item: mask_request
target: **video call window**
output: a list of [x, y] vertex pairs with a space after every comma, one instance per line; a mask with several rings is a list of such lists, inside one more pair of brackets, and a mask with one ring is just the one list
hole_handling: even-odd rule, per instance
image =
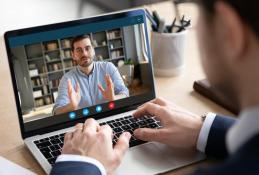
[[[149, 60], [144, 50], [146, 49], [143, 23], [134, 25], [92, 33], [86, 33], [83, 35], [88, 36], [92, 50], [93, 66], [94, 64], [92, 79], [88, 76], [90, 82], [87, 86], [84, 81], [80, 78], [80, 74], [84, 74], [80, 70], [80, 61], [75, 58], [77, 53], [84, 52], [85, 50], [76, 49], [72, 50], [72, 42], [78, 35], [46, 41], [17, 46], [11, 48], [12, 59], [14, 64], [14, 68], [19, 94], [21, 107], [23, 115], [23, 119], [25, 123], [49, 117], [56, 117], [55, 114], [59, 109], [67, 105], [71, 99], [69, 97], [69, 88], [76, 92], [78, 83], [81, 98], [79, 101], [77, 109], [88, 107], [123, 98], [144, 94], [150, 91], [148, 68]], [[119, 97], [112, 99], [106, 97], [102, 90], [108, 89], [107, 79], [110, 79], [113, 84], [114, 95]], [[82, 65], [87, 59], [82, 58]], [[73, 46], [79, 43], [76, 41]]]

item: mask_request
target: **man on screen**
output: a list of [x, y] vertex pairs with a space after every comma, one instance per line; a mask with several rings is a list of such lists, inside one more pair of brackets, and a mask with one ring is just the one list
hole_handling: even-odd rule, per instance
[[91, 40], [89, 35], [81, 35], [74, 38], [71, 43], [72, 53], [73, 60], [77, 62], [78, 66], [73, 69], [64, 75], [61, 80], [59, 85], [58, 94], [55, 105], [53, 109], [53, 114], [59, 114], [71, 111], [85, 107], [103, 103], [109, 101], [115, 101], [113, 100], [124, 98], [129, 96], [129, 92], [122, 79], [120, 74], [114, 64], [109, 62], [98, 62], [94, 61], [95, 53]]

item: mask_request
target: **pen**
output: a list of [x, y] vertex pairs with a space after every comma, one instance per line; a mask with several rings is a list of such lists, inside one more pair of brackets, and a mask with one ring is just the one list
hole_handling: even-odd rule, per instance
[[158, 33], [162, 33], [166, 31], [164, 30], [168, 30], [165, 28], [165, 20], [163, 19], [161, 19], [159, 25], [158, 29]]
[[147, 9], [145, 9], [147, 18], [148, 18], [152, 25], [151, 26], [153, 31], [157, 31], [158, 29], [158, 25], [156, 21], [155, 21], [153, 17]]
[[175, 29], [174, 31], [175, 27], [176, 18], [175, 17], [171, 26], [170, 32], [173, 33], [177, 32]]
[[160, 18], [157, 12], [158, 11], [153, 11], [152, 14], [153, 14], [153, 18], [156, 22], [158, 25], [160, 22]]

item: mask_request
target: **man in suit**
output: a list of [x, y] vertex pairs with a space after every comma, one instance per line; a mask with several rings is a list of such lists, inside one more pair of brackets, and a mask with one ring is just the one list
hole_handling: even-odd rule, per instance
[[[159, 98], [147, 103], [142, 106], [135, 112], [134, 116], [139, 117], [147, 113], [155, 115], [162, 121], [163, 128], [159, 129], [155, 129], [141, 128], [134, 131], [134, 135], [140, 139], [150, 141], [158, 141], [176, 147], [187, 147], [190, 149], [197, 149], [204, 152], [209, 156], [214, 156], [224, 159], [222, 163], [212, 168], [199, 170], [193, 173], [194, 175], [231, 174], [259, 174], [259, 100], [259, 77], [259, 16], [257, 12], [259, 2], [255, 0], [246, 1], [242, 0], [199, 0], [200, 13], [198, 25], [198, 37], [201, 53], [201, 61], [208, 79], [214, 88], [220, 93], [231, 99], [232, 103], [237, 103], [241, 110], [238, 119], [234, 119], [211, 113], [206, 114], [205, 119], [177, 106], [171, 102]], [[112, 130], [107, 126], [99, 126], [95, 120], [89, 119], [83, 124], [76, 125], [78, 129], [75, 132], [66, 134], [62, 155], [58, 157], [57, 161], [52, 170], [52, 175], [65, 174], [113, 174], [119, 165], [128, 146], [128, 142], [130, 137], [129, 133], [122, 134], [116, 146], [113, 149], [111, 138]]]

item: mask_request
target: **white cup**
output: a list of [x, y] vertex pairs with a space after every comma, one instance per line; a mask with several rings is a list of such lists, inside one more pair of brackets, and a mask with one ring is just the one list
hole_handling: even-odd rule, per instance
[[187, 31], [185, 29], [184, 31], [177, 33], [164, 33], [152, 32], [151, 35], [151, 45], [153, 61], [154, 68], [154, 72], [156, 76], [164, 76], [166, 77], [179, 75], [183, 70], [184, 68], [184, 52], [185, 48]]

